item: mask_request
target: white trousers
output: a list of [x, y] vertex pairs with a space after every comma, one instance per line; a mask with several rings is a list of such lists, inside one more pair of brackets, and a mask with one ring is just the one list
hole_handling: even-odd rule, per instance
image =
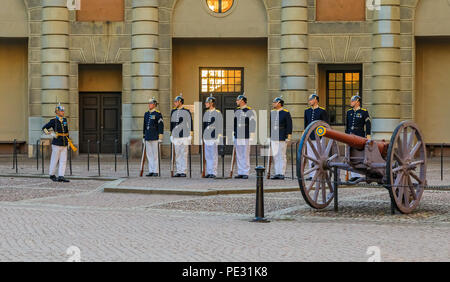
[[[315, 159], [319, 158], [315, 155], [313, 150], [309, 143], [307, 143], [307, 155], [313, 157]], [[305, 177], [311, 177], [313, 178], [315, 176], [316, 170], [310, 173], [309, 176], [305, 175]], [[317, 144], [315, 140], [311, 140], [314, 147], [315, 149], [316, 147], [316, 151], [318, 151], [317, 146]], [[309, 167], [308, 169], [312, 168], [314, 163], [310, 160], [308, 160]]]
[[275, 175], [285, 175], [287, 160], [286, 155], [287, 145], [286, 141], [271, 141], [271, 147], [274, 164], [275, 171]]
[[206, 163], [206, 175], [217, 175], [218, 159], [218, 145], [216, 142], [207, 140], [204, 144], [204, 151]]
[[145, 142], [146, 146], [146, 155], [148, 162], [148, 169], [149, 173], [161, 173], [159, 172], [159, 168], [158, 143], [160, 143], [156, 140], [154, 141], [147, 141]]
[[182, 173], [186, 174], [187, 170], [188, 154], [189, 143], [189, 139], [187, 138], [174, 138], [173, 141], [174, 146], [175, 150], [176, 166], [176, 173], [180, 174]]
[[236, 139], [235, 141], [236, 153], [236, 162], [238, 170], [238, 175], [247, 175], [248, 177], [250, 170], [250, 148], [249, 139]]
[[59, 160], [59, 163], [58, 176], [63, 177], [64, 177], [65, 172], [66, 168], [67, 156], [67, 146], [62, 146], [52, 145], [52, 151], [50, 164], [49, 173], [51, 175], [55, 175], [56, 169]]

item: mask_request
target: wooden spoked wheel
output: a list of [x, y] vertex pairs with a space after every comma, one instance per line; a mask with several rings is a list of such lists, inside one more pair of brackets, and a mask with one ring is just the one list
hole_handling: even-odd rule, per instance
[[[322, 121], [315, 121], [306, 128], [300, 142], [297, 154], [297, 176], [301, 192], [308, 205], [316, 209], [322, 209], [327, 207], [333, 199], [335, 194], [334, 171], [328, 164], [332, 161], [336, 161], [339, 156], [338, 144], [334, 140], [324, 137], [319, 138], [315, 130], [320, 127], [331, 128], [328, 124]], [[308, 155], [308, 147], [310, 148]]]
[[424, 140], [422, 135], [416, 124], [410, 121], [406, 121], [399, 124], [392, 135], [388, 151], [386, 167], [386, 187], [389, 191], [391, 199], [397, 209], [402, 213], [410, 213], [418, 206], [423, 194], [424, 188], [426, 185], [426, 149]]

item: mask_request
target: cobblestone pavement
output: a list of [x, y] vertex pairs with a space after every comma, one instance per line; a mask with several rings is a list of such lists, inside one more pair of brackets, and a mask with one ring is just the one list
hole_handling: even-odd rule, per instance
[[[265, 212], [271, 222], [266, 224], [251, 223], [255, 206], [255, 195], [225, 195], [204, 197], [196, 196], [117, 194], [103, 193], [102, 188], [107, 182], [91, 180], [75, 180], [67, 184], [54, 183], [47, 179], [11, 178], [0, 178], [0, 261], [66, 261], [70, 256], [66, 252], [71, 245], [80, 248], [81, 261], [367, 261], [370, 255], [366, 253], [370, 246], [380, 247], [382, 261], [450, 261], [450, 191], [425, 191], [419, 210], [410, 215], [390, 215], [388, 192], [384, 189], [357, 188], [340, 190], [340, 211], [337, 215], [331, 208], [322, 211], [311, 210], [304, 202], [300, 192], [265, 193]], [[237, 180], [230, 180], [239, 185]]]

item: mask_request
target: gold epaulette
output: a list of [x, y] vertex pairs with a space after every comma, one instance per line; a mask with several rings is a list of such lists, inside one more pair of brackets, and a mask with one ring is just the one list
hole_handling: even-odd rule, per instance
[[321, 109], [326, 110], [326, 109], [322, 107], [318, 107]]
[[364, 108], [360, 108], [362, 109], [361, 110], [366, 111], [368, 110]]
[[286, 109], [282, 109], [286, 112], [290, 112]]

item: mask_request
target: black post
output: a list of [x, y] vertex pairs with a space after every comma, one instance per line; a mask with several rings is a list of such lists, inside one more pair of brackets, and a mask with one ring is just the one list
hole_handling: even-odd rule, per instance
[[89, 172], [90, 168], [90, 140], [88, 140], [87, 143], [88, 143], [87, 150], [87, 169]]
[[118, 139], [115, 139], [114, 144], [114, 151], [115, 167], [115, 172], [117, 172], [117, 151]]
[[443, 148], [444, 144], [441, 144], [441, 181], [443, 181]]
[[102, 175], [101, 174], [100, 161], [100, 141], [97, 141], [97, 148], [98, 164], [98, 176]]
[[224, 172], [225, 168], [224, 170], [225, 162], [225, 144], [226, 140], [224, 135], [222, 138], [222, 146], [221, 144], [222, 148], [221, 152], [222, 166], [222, 180], [224, 177]]
[[294, 143], [291, 142], [290, 147], [291, 163], [291, 178], [294, 179], [294, 162], [293, 151], [293, 147]]
[[17, 146], [17, 142], [18, 141], [14, 140], [14, 144], [15, 158], [15, 163], [16, 175], [18, 172], [18, 153]]
[[161, 144], [162, 143], [158, 142], [158, 176], [161, 177]]
[[334, 183], [334, 211], [337, 212], [338, 212], [338, 184], [339, 186], [338, 179], [338, 169], [336, 166], [334, 169], [334, 175], [333, 179]]
[[258, 151], [259, 147], [257, 143], [256, 146], [256, 154], [255, 152], [256, 156], [256, 167], [260, 166], [258, 164], [258, 155], [259, 157]]
[[69, 162], [70, 176], [72, 176], [72, 150], [70, 146], [68, 148], [69, 153], [68, 151], [69, 157]]
[[266, 167], [267, 157], [266, 145], [263, 146], [264, 154], [264, 159], [263, 157], [264, 161], [263, 166]]
[[127, 173], [127, 177], [129, 177], [129, 145], [127, 142], [126, 147], [126, 161]]
[[37, 172], [39, 169], [39, 140], [37, 140], [36, 143], [36, 156], [37, 168]]
[[264, 217], [264, 198], [263, 193], [264, 189], [263, 185], [265, 168], [261, 166], [259, 166], [255, 168], [257, 174], [256, 191], [256, 199], [255, 218], [251, 221], [254, 222], [259, 222], [264, 223], [271, 222], [265, 218]]
[[41, 142], [41, 161], [42, 173], [44, 176], [44, 142]]
[[13, 144], [13, 152], [12, 165], [12, 169], [16, 168], [15, 167], [16, 157], [16, 139], [14, 139]]
[[191, 150], [191, 145], [188, 145], [189, 162], [189, 173], [191, 179], [192, 177], [192, 165]]

